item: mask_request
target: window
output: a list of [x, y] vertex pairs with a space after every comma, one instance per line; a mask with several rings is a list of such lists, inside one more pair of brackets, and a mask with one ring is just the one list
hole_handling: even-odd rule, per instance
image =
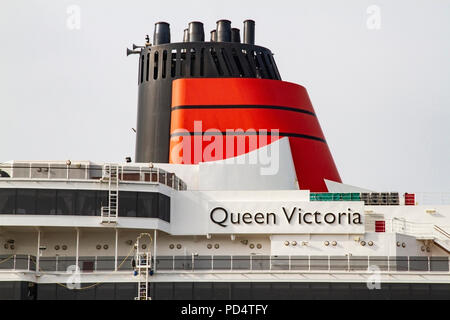
[[75, 190], [58, 190], [57, 193], [57, 207], [56, 214], [61, 215], [73, 215], [74, 213], [74, 208], [76, 192]]
[[34, 214], [35, 212], [36, 196], [36, 190], [32, 189], [17, 189], [16, 207], [15, 214]]
[[157, 218], [158, 216], [158, 194], [152, 193], [148, 193], [140, 192], [138, 195], [138, 208], [137, 206], [138, 217], [142, 217]]
[[55, 215], [57, 210], [56, 209], [56, 190], [46, 189], [38, 189], [37, 191], [36, 202], [36, 209], [35, 214], [42, 215]]
[[[37, 215], [67, 215], [90, 216], [100, 216], [102, 207], [108, 207], [108, 191], [92, 190], [24, 189], [0, 189], [0, 214]], [[144, 192], [119, 192], [119, 217], [135, 217], [160, 219], [170, 222], [170, 197], [158, 193]]]
[[162, 194], [159, 194], [159, 212], [158, 217], [163, 220], [165, 221], [170, 222], [170, 198]]
[[96, 197], [95, 192], [87, 190], [79, 190], [78, 192], [77, 190], [76, 203], [75, 210], [74, 214], [77, 215], [90, 216], [94, 216], [96, 213]]
[[135, 192], [119, 192], [119, 216], [124, 217], [136, 217], [137, 215], [136, 211], [137, 199], [137, 193]]
[[14, 214], [15, 204], [16, 190], [14, 189], [0, 189], [0, 214]]

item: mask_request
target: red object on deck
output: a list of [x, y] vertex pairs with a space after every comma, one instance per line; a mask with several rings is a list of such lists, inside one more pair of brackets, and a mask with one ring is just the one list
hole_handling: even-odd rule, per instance
[[411, 194], [405, 193], [405, 205], [408, 206], [415, 206], [416, 203], [415, 198], [415, 194]]
[[386, 226], [385, 221], [375, 221], [375, 232], [378, 233], [385, 233], [386, 231]]
[[[291, 83], [276, 80], [258, 79], [226, 78], [190, 79], [180, 79], [173, 81], [171, 122], [170, 163], [189, 164], [227, 159], [245, 154], [272, 143], [281, 138], [288, 136], [300, 188], [316, 192], [328, 192], [324, 179], [342, 182], [308, 95], [304, 87]], [[264, 129], [269, 133], [278, 130], [280, 135], [272, 138], [263, 133]], [[242, 132], [229, 136], [223, 134], [229, 130], [242, 129]], [[237, 148], [238, 139], [245, 140], [245, 147]], [[206, 152], [211, 151], [213, 143], [222, 151]], [[230, 143], [234, 143], [234, 148], [226, 148]], [[199, 140], [202, 147], [198, 150]]]

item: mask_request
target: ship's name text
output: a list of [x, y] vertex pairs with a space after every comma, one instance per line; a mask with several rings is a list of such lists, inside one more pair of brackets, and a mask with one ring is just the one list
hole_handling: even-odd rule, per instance
[[225, 228], [231, 225], [250, 225], [254, 224], [261, 225], [277, 225], [280, 218], [281, 219], [285, 219], [288, 224], [312, 225], [315, 224], [319, 225], [323, 224], [330, 225], [340, 225], [344, 224], [353, 225], [359, 225], [363, 224], [362, 218], [361, 214], [350, 209], [346, 212], [326, 212], [326, 213], [317, 211], [313, 212], [307, 212], [298, 207], [289, 208], [285, 207], [281, 207], [283, 215], [280, 216], [274, 212], [268, 212], [264, 213], [260, 212], [254, 213], [247, 212], [241, 213], [230, 212], [226, 209], [222, 207], [216, 207], [211, 211], [210, 216], [211, 221], [221, 227]]

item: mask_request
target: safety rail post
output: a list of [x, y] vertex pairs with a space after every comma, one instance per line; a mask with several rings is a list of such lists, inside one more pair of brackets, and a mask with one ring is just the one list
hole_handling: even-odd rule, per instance
[[194, 259], [195, 255], [193, 254], [192, 253], [191, 262], [191, 268], [193, 272], [194, 270], [194, 263], [195, 257]]
[[233, 271], [233, 256], [230, 256], [230, 261], [231, 271]]
[[269, 270], [272, 271], [272, 255], [270, 255], [269, 258]]
[[386, 271], [390, 272], [390, 256], [387, 256], [387, 264], [388, 270]]
[[16, 270], [16, 253], [13, 258], [13, 270]]
[[350, 272], [350, 254], [347, 254], [347, 271]]
[[175, 271], [175, 256], [172, 256], [173, 261], [172, 266], [172, 271]]
[[59, 263], [59, 257], [57, 254], [55, 257], [55, 269], [56, 273], [58, 271]]
[[429, 256], [427, 257], [428, 271], [429, 272], [431, 272], [431, 260]]
[[410, 269], [410, 256], [407, 257], [408, 267], [408, 272], [412, 271]]
[[32, 163], [30, 163], [29, 166], [30, 166], [29, 169], [29, 179], [33, 178], [32, 177]]
[[160, 183], [160, 168], [157, 168], [157, 183]]
[[367, 256], [367, 269], [370, 270], [370, 256]]
[[27, 266], [27, 270], [30, 271], [30, 266], [31, 256], [30, 255], [26, 256], [28, 257]]
[[50, 179], [50, 163], [48, 163], [48, 172], [47, 179], [51, 180]]
[[311, 257], [312, 256], [308, 255], [308, 270], [310, 273], [311, 269]]
[[331, 256], [328, 256], [328, 262], [327, 260], [328, 264], [328, 272], [331, 272]]

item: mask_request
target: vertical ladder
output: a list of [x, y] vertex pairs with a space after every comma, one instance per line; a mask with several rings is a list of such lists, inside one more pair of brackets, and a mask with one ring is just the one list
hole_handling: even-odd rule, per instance
[[138, 286], [138, 296], [135, 300], [151, 300], [151, 297], [149, 295], [149, 275], [151, 267], [151, 257], [149, 253], [141, 253], [136, 255], [136, 266], [138, 274], [139, 279]]
[[136, 251], [135, 260], [136, 264], [136, 268], [138, 279], [138, 295], [134, 300], [151, 300], [151, 297], [149, 296], [150, 286], [149, 281], [149, 277], [152, 267], [152, 257], [150, 249], [150, 244], [148, 247], [147, 252], [140, 252], [140, 239], [145, 236], [149, 237], [151, 242], [153, 241], [150, 235], [151, 234], [143, 233], [138, 238], [135, 245]]
[[108, 180], [108, 206], [103, 206], [101, 209], [102, 223], [104, 224], [117, 223], [119, 203], [119, 174], [120, 172], [119, 165], [105, 164], [103, 170], [103, 175], [102, 180]]

